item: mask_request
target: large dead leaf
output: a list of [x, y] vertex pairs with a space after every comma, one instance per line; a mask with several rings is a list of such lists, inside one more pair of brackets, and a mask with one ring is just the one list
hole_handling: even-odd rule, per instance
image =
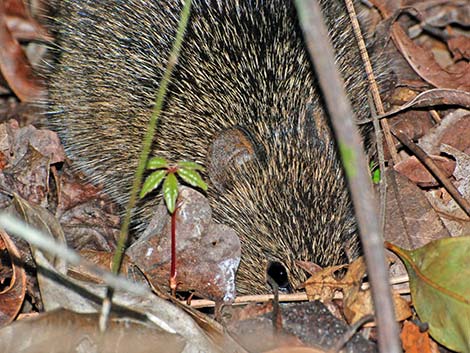
[[110, 320], [106, 332], [102, 334], [98, 328], [98, 314], [79, 314], [64, 309], [41, 314], [33, 318], [18, 321], [0, 330], [0, 352], [5, 353], [17, 353], [21, 352], [36, 353], [72, 353], [76, 352], [91, 353], [177, 353], [182, 352], [186, 342], [181, 336], [162, 331], [157, 328], [128, 319], [115, 317]]
[[[183, 187], [178, 197], [179, 206], [176, 218], [177, 275], [178, 289], [182, 291], [193, 290], [200, 296], [217, 300], [232, 300], [235, 296], [235, 276], [240, 257], [240, 242], [238, 237], [231, 228], [213, 222], [211, 209], [207, 199], [200, 193], [192, 189]], [[171, 222], [166, 207], [161, 203], [156, 210], [154, 218], [145, 234], [129, 247], [126, 253], [137, 266], [148, 275], [149, 280], [155, 287], [166, 288], [168, 284], [171, 256], [170, 246], [171, 242], [170, 237]]]

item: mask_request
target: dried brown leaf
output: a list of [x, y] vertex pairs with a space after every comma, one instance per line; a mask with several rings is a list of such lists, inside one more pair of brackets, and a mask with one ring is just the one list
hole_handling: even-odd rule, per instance
[[[26, 291], [26, 276], [24, 268], [19, 264], [20, 254], [18, 250], [6, 232], [0, 229], [0, 257], [8, 257], [12, 268], [11, 277], [7, 278], [0, 277], [1, 288], [4, 288], [0, 292], [0, 327], [12, 322], [22, 307]], [[0, 274], [3, 273], [2, 268], [4, 265], [4, 261], [0, 261]], [[4, 285], [9, 279], [9, 284], [4, 287]]]
[[45, 96], [45, 90], [38, 79], [34, 75], [30, 65], [18, 41], [13, 36], [7, 25], [7, 21], [4, 9], [4, 2], [0, 1], [0, 46], [3, 50], [0, 50], [0, 70], [10, 87], [20, 100], [33, 102]]
[[107, 330], [103, 334], [98, 328], [98, 314], [80, 314], [63, 309], [41, 314], [33, 318], [19, 321], [0, 330], [0, 352], [5, 353], [16, 353], [22, 351], [26, 351], [30, 353], [41, 353], [45, 352], [52, 353], [76, 352], [99, 353], [173, 353], [182, 352], [186, 342], [181, 336], [161, 331], [157, 327], [127, 319], [114, 317], [109, 321]]

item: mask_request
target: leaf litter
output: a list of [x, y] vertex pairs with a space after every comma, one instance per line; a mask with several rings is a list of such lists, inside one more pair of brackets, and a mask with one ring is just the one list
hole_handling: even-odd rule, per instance
[[[0, 71], [5, 79], [0, 81], [0, 92], [17, 97], [12, 100], [0, 99], [0, 116], [12, 119], [0, 125], [0, 185], [4, 191], [0, 196], [0, 205], [9, 206], [14, 195], [18, 208], [43, 230], [49, 229], [51, 234], [61, 234], [60, 239], [103, 268], [109, 267], [110, 252], [114, 250], [119, 230], [119, 210], [97, 186], [91, 186], [70, 170], [57, 136], [49, 131], [22, 124], [30, 119], [31, 111], [25, 102], [45, 95], [44, 88], [31, 69], [38, 60], [30, 55], [37, 42], [51, 39], [44, 27], [36, 21], [21, 1], [11, 0], [0, 11], [0, 45], [6, 49], [0, 57]], [[440, 165], [444, 175], [452, 180], [464, 197], [469, 198], [469, 180], [468, 157], [470, 153], [469, 66], [468, 3], [458, 0], [443, 2], [405, 0], [401, 2], [373, 0], [383, 17], [384, 38], [393, 38], [384, 43], [384, 53], [390, 57], [396, 80], [395, 89], [385, 92], [391, 113], [385, 116], [396, 129], [405, 130]], [[396, 142], [402, 161], [387, 171], [386, 178], [389, 190], [386, 205], [385, 239], [405, 248], [418, 249], [433, 240], [435, 244], [448, 238], [469, 234], [469, 219], [423, 164]], [[40, 313], [37, 319], [19, 326], [5, 336], [12, 341], [43, 325], [52, 327], [63, 320], [71, 325], [81, 338], [81, 329], [91, 330], [84, 321], [96, 322], [96, 316], [83, 319], [78, 303], [95, 312], [100, 304], [99, 300], [92, 305], [72, 290], [59, 289], [58, 283], [72, 281], [77, 287], [102, 285], [99, 278], [95, 278], [81, 268], [68, 268], [39, 252], [39, 262], [55, 274], [56, 280], [44, 277], [42, 287], [38, 289], [35, 264], [27, 246], [12, 237], [27, 270], [24, 287], [20, 278], [12, 278], [12, 269], [3, 271], [10, 280], [9, 287], [19, 285], [24, 296], [17, 296], [16, 307], [23, 302], [23, 312], [41, 312], [42, 299], [57, 290], [63, 295], [53, 296], [46, 307], [70, 306], [70, 311]], [[211, 223], [210, 214], [199, 225], [199, 240], [191, 239], [193, 220], [184, 225], [188, 230], [186, 239], [181, 241], [179, 250], [186, 262], [181, 269], [181, 288], [203, 297], [215, 299], [223, 297], [227, 292], [227, 283], [206, 285], [217, 276], [217, 259], [204, 256], [204, 250], [216, 244], [219, 253], [227, 259], [237, 258], [236, 242], [222, 238]], [[371, 311], [370, 300], [360, 286], [363, 281], [363, 273], [357, 272], [353, 281], [347, 274], [338, 279], [336, 269], [325, 269], [322, 275], [316, 275], [305, 288], [318, 291], [312, 297], [321, 297], [331, 309], [337, 300], [337, 291], [343, 291], [344, 301], [333, 310], [342, 321], [346, 315], [351, 322]], [[167, 223], [157, 220], [141, 242], [134, 245], [126, 263], [133, 279], [165, 292], [167, 274], [166, 241], [161, 235]], [[428, 324], [435, 339], [458, 351], [467, 348], [465, 339], [447, 339], [449, 329], [459, 323], [447, 325], [437, 335], [433, 317], [423, 313], [434, 310], [439, 317], [445, 314], [428, 298], [416, 300], [412, 283], [412, 304]], [[403, 346], [407, 352], [427, 352], [434, 342], [423, 338], [405, 322], [402, 334]], [[315, 335], [291, 331], [280, 344], [301, 351]], [[449, 277], [446, 256], [460, 253], [458, 248], [441, 255], [438, 245], [432, 252], [438, 254], [439, 268], [430, 265], [430, 275]], [[273, 337], [268, 311], [276, 305], [269, 304], [263, 309], [253, 306], [251, 316], [265, 315], [266, 330], [258, 335]], [[290, 327], [287, 318], [305, 319], [313, 304], [301, 310], [282, 308], [285, 328]], [[191, 316], [208, 331], [194, 334], [205, 336], [213, 328], [212, 335], [220, 345], [223, 336], [214, 324], [207, 324], [197, 313]], [[454, 263], [455, 281], [465, 283], [458, 275], [460, 266]], [[307, 321], [295, 324], [301, 329], [308, 326]], [[321, 289], [312, 289], [311, 282], [318, 282]], [[423, 251], [423, 261], [428, 261], [429, 251]], [[449, 301], [439, 293], [443, 306]], [[241, 335], [249, 337], [246, 330], [254, 324], [249, 324]], [[13, 327], [6, 325], [0, 336]], [[32, 346], [41, 347], [37, 341], [31, 340]], [[449, 290], [450, 283], [445, 282], [442, 288]], [[155, 328], [151, 328], [149, 335], [157, 334]], [[457, 327], [457, 337], [464, 336]], [[161, 265], [155, 267], [148, 258]], [[320, 332], [327, 324], [319, 324]], [[142, 313], [150, 309], [137, 309]]]

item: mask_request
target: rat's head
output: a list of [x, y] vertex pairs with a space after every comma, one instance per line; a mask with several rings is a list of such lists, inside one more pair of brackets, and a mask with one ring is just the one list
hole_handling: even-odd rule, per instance
[[327, 129], [312, 118], [305, 118], [308, 114], [302, 112], [299, 118], [286, 119], [283, 123], [269, 125], [258, 123], [245, 129], [239, 128], [223, 132], [210, 147], [208, 173], [216, 191], [212, 196], [215, 216], [218, 221], [229, 225], [237, 231], [242, 243], [242, 259], [237, 279], [238, 293], [252, 293], [267, 292], [267, 273], [282, 287], [295, 287], [305, 279], [305, 273], [295, 264], [295, 260], [311, 261], [323, 266], [346, 263], [349, 255], [355, 255], [358, 250], [355, 223], [341, 165], [337, 158], [334, 144]]

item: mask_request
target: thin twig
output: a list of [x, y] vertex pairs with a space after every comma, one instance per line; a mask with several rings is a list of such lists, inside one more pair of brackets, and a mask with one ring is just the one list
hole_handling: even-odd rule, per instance
[[374, 197], [366, 159], [362, 149], [361, 137], [353, 121], [353, 112], [344, 90], [344, 84], [335, 65], [333, 49], [328, 40], [328, 32], [324, 24], [320, 7], [316, 0], [295, 0], [297, 11], [305, 38], [326, 103], [338, 144], [342, 160], [346, 174], [360, 232], [363, 250], [365, 255], [372, 292], [378, 327], [378, 334], [379, 348], [381, 352], [400, 353], [401, 349], [398, 326], [395, 320], [394, 308], [388, 281], [388, 271], [378, 219], [376, 202]]
[[[385, 112], [380, 96], [379, 89], [374, 76], [373, 70], [359, 24], [352, 0], [345, 0], [355, 36], [358, 44], [361, 57], [364, 64], [370, 89], [377, 112], [380, 115], [384, 114]], [[394, 163], [395, 164], [399, 162], [399, 157], [397, 153], [389, 125], [387, 120], [383, 119], [380, 122], [383, 130], [388, 149]], [[376, 131], [380, 131], [378, 124], [378, 119], [373, 117], [374, 127]], [[377, 141], [378, 153], [381, 148], [383, 154], [383, 146], [380, 141]], [[384, 174], [384, 169], [380, 169], [383, 176]]]
[[[261, 294], [259, 295], [253, 295], [237, 296], [232, 304], [233, 305], [245, 305], [251, 303], [264, 303], [274, 299], [274, 294]], [[279, 302], [301, 302], [309, 300], [305, 292], [297, 292], [299, 293], [283, 294], [279, 294]], [[189, 304], [187, 301], [181, 301], [181, 303], [185, 303], [190, 306], [196, 309], [201, 308], [209, 308], [215, 306], [215, 301], [204, 299], [192, 299]], [[391, 286], [410, 282], [407, 274], [390, 278], [390, 282]], [[361, 290], [365, 290], [371, 287], [368, 282], [364, 282], [361, 286]], [[336, 292], [333, 299], [342, 299], [344, 295], [340, 292]], [[398, 294], [409, 294], [409, 289], [400, 289]]]

